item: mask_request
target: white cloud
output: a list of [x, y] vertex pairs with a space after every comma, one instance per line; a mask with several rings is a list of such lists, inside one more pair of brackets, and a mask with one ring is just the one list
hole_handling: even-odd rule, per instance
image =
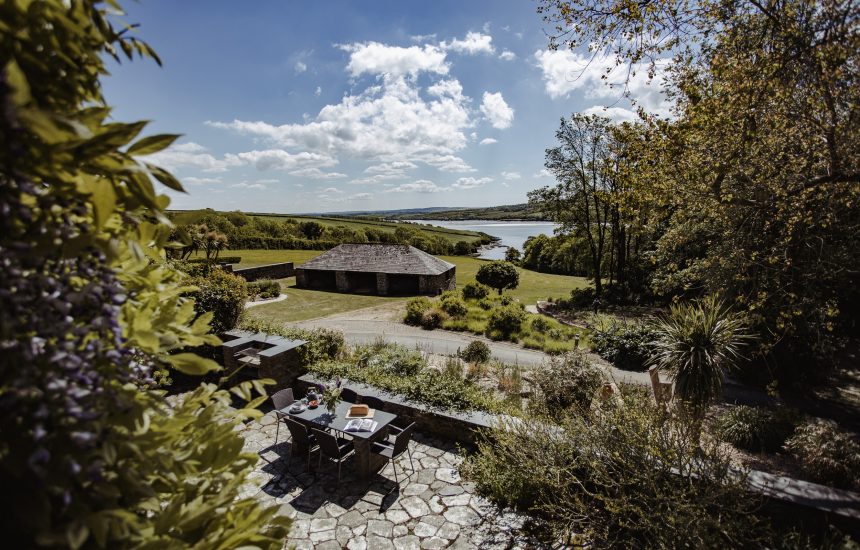
[[359, 193], [355, 194], [350, 197], [351, 200], [369, 200], [372, 198], [372, 194], [364, 192], [365, 193]]
[[610, 107], [592, 106], [582, 111], [582, 114], [599, 116], [609, 118], [617, 123], [628, 122], [633, 122], [639, 120], [639, 117], [637, 113], [628, 109], [616, 107]]
[[328, 155], [310, 152], [301, 152], [293, 154], [281, 149], [266, 149], [225, 155], [228, 160], [237, 164], [253, 164], [260, 171], [272, 170], [294, 170], [306, 167], [314, 167], [319, 168], [332, 166], [338, 164], [337, 160]]
[[485, 138], [481, 140], [479, 144], [481, 145], [485, 145], [494, 144], [498, 142], [499, 141], [493, 138]]
[[431, 34], [417, 35], [413, 35], [409, 38], [414, 42], [426, 42], [431, 41], [436, 39], [437, 35], [435, 32]]
[[384, 174], [401, 173], [407, 170], [415, 169], [418, 166], [413, 163], [408, 161], [393, 161], [395, 162], [386, 163], [370, 166], [364, 170], [367, 173], [375, 173]]
[[492, 93], [484, 92], [480, 110], [490, 122], [494, 128], [503, 129], [510, 127], [514, 118], [514, 110], [508, 106], [500, 92]]
[[268, 189], [266, 185], [262, 183], [252, 183], [245, 181], [230, 185], [231, 189], [232, 188], [253, 189], [262, 190]]
[[522, 177], [520, 173], [519, 172], [511, 171], [512, 172], [503, 171], [501, 174], [503, 178], [510, 181], [511, 180], [516, 180], [521, 178]]
[[325, 172], [316, 167], [309, 167], [289, 172], [290, 175], [300, 177], [323, 180], [324, 179], [339, 179], [348, 177], [347, 174], [336, 172]]
[[441, 42], [440, 47], [445, 50], [449, 50], [472, 55], [480, 53], [485, 53], [489, 54], [494, 53], [495, 49], [492, 45], [492, 36], [478, 32], [473, 32], [469, 31], [464, 39], [455, 39], [450, 42]]
[[254, 183], [265, 184], [275, 184], [280, 183], [280, 179], [258, 179], [254, 181], [256, 182]]
[[446, 188], [437, 186], [435, 183], [429, 180], [418, 180], [413, 182], [404, 184], [389, 189], [385, 192], [395, 192], [400, 193], [407, 192], [430, 193], [436, 193], [445, 190]]
[[319, 97], [321, 95], [322, 91], [321, 87], [319, 86], [318, 85], [314, 92], [315, 96]]
[[474, 172], [478, 170], [473, 168], [461, 158], [453, 155], [446, 155], [434, 156], [430, 155], [420, 159], [427, 164], [433, 166], [442, 171], [447, 172]]
[[344, 192], [338, 189], [339, 188], [330, 187], [325, 189], [321, 192], [325, 193], [340, 194]]
[[[661, 59], [656, 62], [654, 79], [648, 77], [648, 63], [637, 63], [630, 66], [617, 64], [612, 56], [598, 56], [584, 55], [568, 50], [545, 51], [540, 50], [533, 54], [538, 66], [542, 70], [546, 93], [556, 99], [569, 96], [572, 92], [582, 91], [584, 97], [590, 99], [604, 99], [617, 101], [626, 94], [635, 104], [640, 105], [647, 111], [660, 116], [670, 116], [672, 104], [661, 90], [670, 61], [669, 59]], [[617, 112], [619, 119], [628, 116], [623, 113]]]
[[451, 189], [471, 189], [481, 187], [493, 181], [492, 178], [486, 177], [480, 178], [468, 177], [464, 177], [458, 179], [455, 183], [451, 185]]
[[223, 172], [232, 167], [243, 164], [238, 159], [228, 158], [219, 159], [207, 152], [206, 148], [194, 142], [173, 145], [167, 149], [149, 156], [147, 161], [171, 171], [184, 167], [191, 167], [207, 172]]
[[548, 170], [544, 168], [535, 173], [533, 177], [536, 178], [554, 177], [552, 173]]
[[211, 126], [230, 129], [242, 134], [263, 138], [280, 147], [311, 152], [334, 161], [333, 157], [343, 155], [371, 161], [419, 161], [438, 166], [445, 166], [449, 170], [471, 171], [471, 168], [452, 154], [466, 146], [467, 140], [464, 132], [472, 124], [467, 98], [462, 95], [462, 88], [457, 81], [447, 80], [432, 85], [434, 99], [423, 99], [416, 83], [403, 78], [387, 79], [380, 85], [370, 87], [360, 94], [345, 96], [340, 103], [323, 107], [317, 116], [304, 123], [275, 125], [260, 121], [208, 122]]
[[307, 64], [301, 61], [297, 61], [294, 66], [294, 69], [297, 74], [301, 74], [307, 70]]
[[405, 47], [391, 46], [375, 42], [340, 45], [340, 48], [351, 53], [347, 69], [352, 76], [356, 77], [366, 73], [377, 75], [387, 75], [392, 77], [415, 76], [420, 72], [427, 72], [447, 75], [449, 68], [445, 61], [446, 55], [439, 47], [431, 45]]
[[191, 177], [187, 177], [181, 178], [182, 184], [193, 185], [205, 185], [222, 183], [221, 177], [216, 177], [212, 178], [202, 177], [204, 178], [189, 176]]
[[499, 59], [506, 61], [512, 61], [516, 59], [517, 57], [515, 53], [509, 50], [505, 50], [499, 55]]

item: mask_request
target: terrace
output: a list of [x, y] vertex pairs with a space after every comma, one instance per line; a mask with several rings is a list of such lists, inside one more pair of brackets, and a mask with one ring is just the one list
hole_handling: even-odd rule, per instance
[[458, 467], [462, 460], [454, 444], [415, 432], [409, 445], [416, 472], [410, 473], [408, 458], [404, 455], [398, 463], [399, 487], [394, 483], [394, 473], [390, 464], [368, 480], [360, 479], [349, 461], [345, 464], [341, 481], [337, 482], [336, 467], [324, 463], [318, 471], [316, 454], [311, 461], [312, 471], [307, 473], [307, 462], [300, 457], [290, 459], [291, 445], [282, 428], [279, 443], [275, 445], [277, 421], [273, 410], [259, 420], [248, 423], [242, 432], [246, 451], [259, 453], [260, 459], [241, 497], [252, 496], [282, 505], [282, 512], [295, 520], [284, 548], [350, 549], [421, 548], [499, 548], [522, 547], [533, 543], [524, 527], [525, 517], [500, 509], [475, 493], [473, 485], [459, 478]]

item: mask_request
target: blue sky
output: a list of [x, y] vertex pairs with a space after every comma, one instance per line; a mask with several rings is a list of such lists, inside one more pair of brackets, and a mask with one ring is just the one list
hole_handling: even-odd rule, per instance
[[[148, 133], [183, 133], [176, 146], [151, 158], [174, 173], [184, 184], [189, 194], [170, 193], [173, 207], [292, 213], [450, 206], [488, 206], [524, 202], [528, 191], [554, 182], [543, 169], [544, 149], [552, 146], [560, 118], [575, 112], [596, 112], [624, 121], [633, 118], [633, 101], [651, 111], [665, 115], [668, 108], [656, 85], [640, 69], [627, 85], [631, 98], [622, 97], [621, 80], [610, 59], [589, 60], [588, 52], [548, 51], [545, 30], [532, 1], [405, 2], [146, 1], [126, 4], [126, 22], [142, 24], [137, 35], [148, 41], [162, 57], [163, 68], [145, 60], [110, 66], [112, 75], [105, 80], [105, 93], [117, 120], [152, 119]], [[608, 81], [599, 77], [609, 70]]]

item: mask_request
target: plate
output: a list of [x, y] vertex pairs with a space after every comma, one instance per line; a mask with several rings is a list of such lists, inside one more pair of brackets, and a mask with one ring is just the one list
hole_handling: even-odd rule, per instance
[[294, 405], [289, 408], [288, 411], [292, 413], [300, 413], [307, 409], [304, 405], [298, 404], [300, 405]]

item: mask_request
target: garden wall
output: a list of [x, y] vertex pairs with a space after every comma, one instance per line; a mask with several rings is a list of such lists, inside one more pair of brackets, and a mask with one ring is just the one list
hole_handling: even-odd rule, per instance
[[279, 279], [295, 276], [294, 262], [285, 262], [260, 266], [236, 269], [231, 270], [233, 273], [242, 277], [248, 282], [251, 282], [264, 279]]
[[[396, 415], [407, 422], [415, 422], [420, 432], [468, 445], [474, 444], [478, 430], [494, 427], [508, 416], [496, 415], [479, 411], [456, 411], [432, 409], [426, 405], [409, 400], [403, 396], [382, 391], [370, 385], [354, 382], [344, 381], [342, 387], [352, 390], [360, 396], [371, 396], [380, 399], [386, 403], [385, 410]], [[303, 396], [309, 387], [330, 382], [311, 374], [305, 374], [297, 379], [297, 397]]]

